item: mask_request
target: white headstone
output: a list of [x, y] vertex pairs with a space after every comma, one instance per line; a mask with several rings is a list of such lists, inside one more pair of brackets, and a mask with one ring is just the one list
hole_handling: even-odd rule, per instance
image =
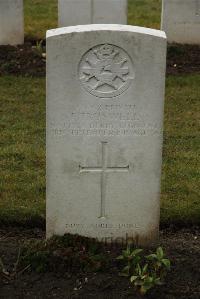
[[200, 44], [200, 0], [163, 0], [162, 11], [162, 16], [161, 29], [166, 32], [168, 42], [173, 42], [183, 44]]
[[94, 24], [127, 24], [127, 0], [58, 0], [58, 19], [59, 27], [71, 26], [75, 25]]
[[23, 44], [24, 40], [24, 30], [23, 9], [23, 0], [0, 0], [0, 45], [12, 45]]
[[84, 25], [51, 30], [47, 32], [47, 235], [70, 233], [83, 235], [113, 242], [133, 238], [137, 240], [139, 244], [148, 244], [157, 238], [159, 223], [159, 201], [161, 165], [164, 90], [165, 82], [166, 40], [164, 32], [146, 28], [122, 25]]

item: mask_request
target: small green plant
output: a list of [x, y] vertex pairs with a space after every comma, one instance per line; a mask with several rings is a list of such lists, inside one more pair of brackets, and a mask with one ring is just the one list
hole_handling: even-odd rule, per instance
[[40, 57], [44, 57], [45, 55], [43, 47], [43, 40], [38, 41], [36, 42], [36, 46], [34, 47], [37, 53]]
[[135, 270], [135, 275], [132, 275], [130, 278], [131, 283], [133, 283], [135, 287], [139, 289], [139, 292], [143, 295], [147, 293], [150, 289], [157, 285], [161, 285], [162, 283], [160, 277], [158, 277], [157, 278], [156, 273], [151, 273], [151, 271], [149, 271], [149, 265], [147, 264], [145, 264], [142, 268], [138, 263], [137, 266]]
[[134, 285], [135, 289], [143, 295], [147, 293], [151, 289], [157, 285], [162, 285], [164, 281], [164, 278], [170, 269], [170, 263], [169, 259], [165, 258], [163, 250], [160, 246], [157, 248], [156, 252], [145, 256], [142, 249], [132, 249], [128, 245], [127, 249], [122, 251], [122, 255], [116, 258], [122, 261], [125, 266], [123, 267], [121, 275], [126, 276], [130, 278], [130, 282]]
[[126, 250], [123, 250], [121, 255], [117, 257], [118, 260], [122, 260], [126, 265], [123, 269], [121, 273], [121, 276], [130, 276], [132, 272], [136, 265], [140, 263], [141, 258], [140, 254], [141, 254], [143, 250], [141, 249], [136, 249], [132, 250], [130, 245], [128, 245]]
[[154, 269], [155, 273], [158, 273], [162, 280], [164, 278], [168, 270], [169, 272], [170, 268], [170, 265], [171, 267], [170, 260], [166, 258], [165, 258], [163, 249], [161, 248], [163, 247], [158, 247], [155, 254], [151, 254], [147, 256], [146, 257], [147, 260], [152, 262], [152, 268]]

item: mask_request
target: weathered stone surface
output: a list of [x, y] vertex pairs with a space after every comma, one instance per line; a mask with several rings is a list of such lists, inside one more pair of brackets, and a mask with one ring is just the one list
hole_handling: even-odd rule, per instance
[[163, 114], [166, 50], [166, 38], [164, 32], [145, 28], [121, 25], [84, 25], [51, 30], [47, 32], [47, 235], [70, 233], [93, 237], [111, 242], [133, 238], [140, 244], [149, 244], [157, 239], [159, 224], [159, 201], [161, 166]]
[[23, 44], [24, 40], [24, 31], [23, 10], [23, 0], [0, 0], [0, 45], [12, 45]]
[[168, 42], [174, 42], [184, 44], [200, 44], [200, 0], [163, 0], [162, 11], [162, 16], [161, 29], [166, 32]]
[[127, 24], [127, 0], [58, 0], [58, 17], [59, 27], [70, 26], [74, 25], [95, 24]]

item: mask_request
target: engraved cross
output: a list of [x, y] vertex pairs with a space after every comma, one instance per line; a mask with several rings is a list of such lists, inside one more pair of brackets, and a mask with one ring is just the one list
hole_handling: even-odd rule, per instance
[[101, 203], [100, 214], [99, 218], [105, 218], [106, 216], [106, 180], [107, 174], [111, 173], [115, 173], [120, 172], [118, 173], [124, 172], [128, 172], [129, 170], [129, 164], [128, 166], [116, 167], [109, 167], [107, 164], [107, 142], [101, 142], [101, 150], [102, 160], [102, 164], [101, 166], [93, 167], [88, 166], [88, 167], [79, 166], [80, 172], [81, 173], [92, 173], [90, 174], [96, 173], [100, 173], [101, 175], [101, 181], [100, 185], [101, 189]]

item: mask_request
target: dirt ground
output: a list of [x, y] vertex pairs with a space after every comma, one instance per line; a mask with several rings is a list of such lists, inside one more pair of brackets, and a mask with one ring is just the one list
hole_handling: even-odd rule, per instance
[[[130, 298], [139, 299], [141, 297], [135, 293], [133, 289], [130, 285], [128, 279], [119, 276], [119, 269], [116, 264], [115, 259], [113, 259], [113, 263], [109, 270], [98, 272], [82, 272], [77, 269], [77, 273], [55, 271], [39, 274], [28, 268], [22, 273], [9, 279], [0, 274], [0, 299], [44, 299], [48, 298], [65, 299], [77, 298], [82, 299], [98, 298], [107, 299]], [[160, 243], [165, 250], [172, 263], [172, 268], [167, 277], [165, 285], [157, 287], [151, 291], [144, 297], [150, 299], [200, 299], [200, 228], [193, 227], [189, 229], [183, 228], [178, 230], [166, 228], [161, 232]], [[45, 76], [45, 67], [46, 63], [45, 54], [45, 44], [37, 44], [34, 42], [26, 42], [25, 45], [16, 47], [6, 46], [0, 46], [0, 75], [9, 75], [7, 74], [30, 76]], [[16, 262], [20, 244], [25, 241], [33, 239], [43, 239], [45, 235], [44, 230], [38, 228], [0, 227], [0, 255], [6, 268], [11, 273], [14, 263]], [[191, 46], [169, 45], [167, 59], [167, 74], [175, 75], [179, 74], [200, 73], [200, 46]]]
[[[45, 56], [45, 42], [28, 41], [24, 44], [16, 47], [12, 46], [0, 46], [0, 75], [9, 75], [7, 74], [30, 76], [45, 76], [46, 59]], [[168, 46], [167, 63], [167, 74], [171, 74], [175, 75], [179, 74], [200, 73], [200, 46], [180, 45], [173, 44]]]
[[[107, 299], [130, 298], [139, 299], [141, 295], [137, 295], [129, 283], [127, 279], [119, 276], [119, 270], [116, 265], [114, 258], [113, 263], [109, 270], [95, 273], [88, 272], [84, 273], [77, 272], [77, 273], [50, 272], [38, 274], [29, 269], [10, 280], [0, 275], [0, 299], [18, 299], [29, 298], [27, 299], [65, 298], [69, 299], [74, 298], [86, 299], [93, 298], [103, 298]], [[165, 250], [172, 263], [172, 268], [167, 277], [165, 285], [157, 287], [148, 294], [144, 298], [155, 299], [200, 299], [200, 229], [194, 227], [191, 229], [183, 229], [176, 231], [169, 229], [161, 232], [160, 243]], [[10, 271], [17, 258], [17, 254], [21, 243], [25, 240], [44, 238], [45, 232], [40, 229], [28, 229], [8, 227], [0, 229], [0, 256], [2, 257], [5, 267]]]

